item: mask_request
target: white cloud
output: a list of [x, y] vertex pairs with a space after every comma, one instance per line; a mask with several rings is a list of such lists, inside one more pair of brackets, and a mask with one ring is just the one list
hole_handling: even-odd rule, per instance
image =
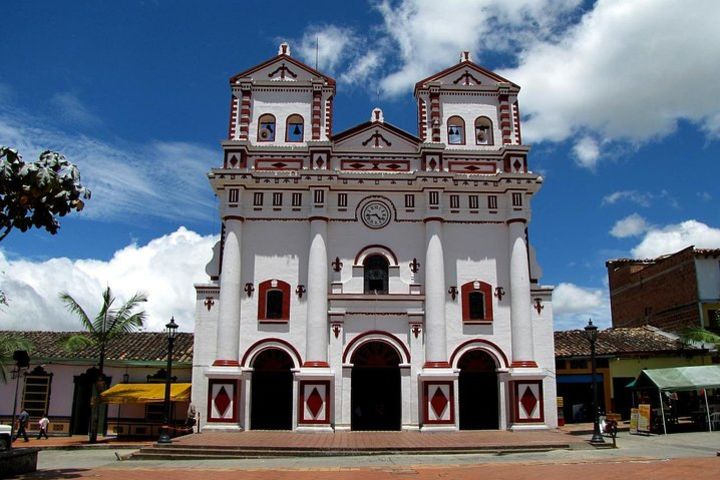
[[637, 236], [648, 230], [650, 226], [644, 218], [636, 213], [634, 213], [616, 222], [609, 233], [616, 238], [625, 238], [633, 236]]
[[204, 269], [212, 254], [212, 247], [218, 239], [217, 235], [203, 236], [181, 227], [176, 231], [153, 240], [145, 245], [132, 244], [114, 253], [110, 260], [55, 258], [38, 262], [26, 259], [8, 260], [0, 250], [0, 271], [4, 272], [0, 286], [9, 298], [9, 304], [0, 310], [1, 329], [23, 330], [80, 330], [80, 324], [76, 317], [68, 312], [58, 297], [60, 292], [67, 291], [79, 302], [91, 317], [100, 308], [102, 291], [109, 285], [120, 303], [139, 291], [147, 293], [150, 300], [142, 307], [149, 314], [145, 330], [160, 331], [173, 315], [183, 331], [192, 331], [194, 324], [195, 293], [192, 283], [208, 281]]
[[600, 154], [599, 146], [596, 140], [590, 137], [586, 136], [580, 139], [573, 147], [573, 152], [576, 158], [576, 163], [585, 168], [592, 170], [594, 170], [597, 164]]
[[84, 125], [95, 125], [101, 123], [101, 118], [91, 112], [75, 94], [68, 92], [62, 92], [52, 96], [50, 100], [58, 110], [59, 117], [64, 119], [69, 123]]
[[720, 229], [711, 227], [695, 220], [689, 220], [676, 224], [670, 225], [660, 228], [651, 228], [636, 247], [631, 250], [634, 258], [652, 258], [676, 252], [692, 245], [698, 248], [720, 248]]
[[593, 323], [602, 328], [611, 326], [610, 304], [607, 291], [603, 289], [583, 287], [570, 283], [560, 283], [553, 292], [554, 330], [564, 330], [581, 328], [587, 324], [588, 319], [592, 317]]
[[83, 135], [66, 133], [44, 119], [32, 117], [5, 105], [0, 105], [0, 138], [3, 143], [17, 149], [27, 162], [36, 160], [40, 152], [47, 149], [59, 151], [79, 167], [83, 182], [92, 192], [92, 198], [78, 217], [107, 220], [135, 221], [138, 216], [151, 216], [170, 219], [206, 220], [214, 215], [216, 205], [206, 177], [207, 170], [218, 162], [219, 155], [212, 150], [201, 145], [179, 142], [152, 142], [145, 144], [128, 144], [118, 140], [112, 143]]
[[379, 54], [375, 52], [367, 52], [366, 54], [356, 59], [349, 67], [346, 71], [342, 73], [339, 79], [343, 82], [349, 84], [365, 84], [370, 76], [374, 74], [381, 65], [381, 58]]
[[306, 29], [301, 39], [294, 48], [301, 59], [309, 65], [314, 67], [317, 55], [318, 71], [334, 74], [340, 64], [357, 55], [359, 38], [351, 28], [341, 27], [333, 25], [312, 25]]
[[716, 86], [720, 81], [720, 64], [707, 60], [720, 56], [720, 30], [716, 28], [716, 21], [720, 14], [720, 3], [710, 0], [693, 2], [691, 7], [672, 0], [599, 0], [578, 24], [557, 39], [531, 43], [520, 53], [518, 67], [499, 72], [523, 86], [521, 105], [526, 116], [523, 133], [529, 141], [563, 141], [582, 129], [592, 131], [604, 139], [643, 141], [673, 132], [679, 120], [688, 120], [696, 123], [709, 134], [717, 135], [719, 130], [720, 97], [716, 93]]

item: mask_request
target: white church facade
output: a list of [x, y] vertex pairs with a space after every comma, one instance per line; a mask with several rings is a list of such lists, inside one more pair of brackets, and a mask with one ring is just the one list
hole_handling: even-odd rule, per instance
[[386, 122], [380, 109], [373, 110], [369, 121], [340, 133], [332, 131], [335, 81], [292, 57], [286, 43], [275, 57], [231, 78], [230, 121], [222, 165], [209, 173], [210, 182], [220, 201], [222, 238], [207, 269], [209, 282], [195, 285], [197, 296], [192, 395], [204, 429], [385, 430], [533, 429], [557, 426], [551, 287], [538, 285], [539, 271], [527, 234], [532, 199], [542, 185], [542, 178], [528, 169], [528, 147], [522, 144], [517, 85], [473, 63], [465, 52], [457, 64], [417, 83], [414, 92], [418, 110], [418, 134], [410, 134]]

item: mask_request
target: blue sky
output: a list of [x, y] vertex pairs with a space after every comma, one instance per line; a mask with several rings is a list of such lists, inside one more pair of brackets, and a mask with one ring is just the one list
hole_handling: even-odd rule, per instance
[[545, 185], [534, 201], [530, 234], [545, 274], [541, 283], [555, 285], [556, 329], [580, 328], [591, 315], [602, 327], [610, 324], [604, 263], [608, 258], [657, 256], [687, 246], [720, 247], [720, 214], [717, 208], [720, 142], [720, 34], [712, 22], [720, 17], [720, 4], [714, 1], [670, 1], [488, 0], [432, 2], [390, 0], [365, 2], [97, 1], [32, 1], [1, 4], [0, 55], [0, 143], [18, 148], [26, 160], [34, 160], [42, 149], [59, 150], [79, 166], [93, 197], [82, 214], [65, 217], [56, 237], [41, 231], [14, 232], [0, 244], [0, 284], [12, 301], [0, 314], [0, 328], [72, 329], [77, 325], [57, 301], [58, 291], [67, 290], [93, 311], [106, 284], [126, 298], [139, 288], [150, 293], [148, 329], [158, 329], [174, 314], [186, 331], [192, 329], [194, 282], [200, 281], [218, 230], [217, 209], [204, 173], [221, 162], [219, 142], [227, 133], [229, 77], [276, 54], [279, 42], [289, 41], [294, 56], [315, 64], [315, 38], [320, 38], [319, 68], [338, 79], [334, 129], [335, 133], [367, 120], [374, 105], [383, 108], [386, 121], [416, 134], [416, 111], [412, 93], [414, 81], [457, 62], [460, 50], [471, 50], [475, 61], [521, 85], [524, 141], [533, 145], [530, 166], [545, 177]]

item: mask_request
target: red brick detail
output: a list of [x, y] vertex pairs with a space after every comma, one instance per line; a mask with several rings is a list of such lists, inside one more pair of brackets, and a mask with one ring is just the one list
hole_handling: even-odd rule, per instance
[[[478, 281], [472, 281], [461, 286], [462, 317], [463, 322], [480, 323], [493, 322], [493, 303], [492, 286], [486, 282]], [[484, 306], [484, 319], [470, 319], [469, 297], [472, 292], [479, 292], [483, 294]], [[475, 283], [479, 283], [478, 288], [475, 288]]]
[[430, 92], [430, 114], [432, 130], [432, 142], [441, 142], [440, 131], [440, 107], [439, 92]]
[[520, 121], [521, 116], [520, 115], [519, 104], [516, 100], [513, 105], [513, 109], [514, 125], [516, 136], [516, 143], [521, 146], [522, 143]]
[[[239, 402], [238, 402], [240, 387], [240, 382], [235, 380], [217, 379], [209, 379], [208, 386], [208, 396], [206, 418], [206, 422], [232, 423], [236, 423], [238, 420], [238, 410]], [[223, 419], [221, 418], [213, 418], [212, 414], [213, 401], [212, 394], [213, 386], [216, 385], [221, 385], [226, 387], [226, 396], [228, 389], [231, 389], [233, 393], [233, 398], [228, 398], [227, 401], [232, 403], [232, 417]]]
[[218, 359], [213, 362], [213, 366], [232, 367], [238, 367], [240, 363], [236, 360], [226, 360]]
[[[494, 343], [490, 341], [482, 339], [471, 339], [457, 346], [451, 355], [450, 360], [451, 365], [455, 363], [455, 358], [464, 347], [469, 344], [483, 344], [491, 346], [494, 350], [500, 354], [504, 367], [508, 367], [509, 363], [507, 357], [501, 348]], [[495, 356], [492, 352], [486, 351], [493, 356]]]
[[333, 96], [331, 96], [326, 100], [325, 125], [325, 133], [328, 138], [332, 138], [332, 128], [333, 106]]
[[[267, 280], [259, 284], [258, 291], [258, 312], [257, 317], [259, 321], [268, 322], [280, 322], [284, 323], [289, 321], [290, 299], [291, 292], [289, 284], [280, 280]], [[267, 319], [267, 298], [268, 292], [273, 291], [281, 291], [283, 295], [282, 302], [282, 311], [281, 318]], [[276, 286], [273, 286], [273, 282], [275, 282]]]
[[236, 130], [238, 119], [237, 117], [238, 113], [238, 100], [236, 96], [232, 94], [230, 104], [230, 114], [228, 134], [228, 138], [231, 140], [235, 139]]
[[701, 327], [701, 320], [698, 306], [699, 302], [695, 256], [692, 246], [666, 257], [650, 260], [607, 261], [613, 327], [635, 327], [650, 325], [673, 332], [678, 332], [689, 326]]
[[418, 128], [419, 138], [423, 141], [425, 141], [427, 137], [427, 118], [426, 105], [423, 99], [418, 99]]
[[[300, 367], [303, 363], [300, 355], [297, 349], [293, 345], [286, 341], [278, 338], [266, 338], [256, 342], [247, 349], [242, 359], [241, 365], [246, 367], [249, 366], [250, 357], [251, 353], [255, 352], [253, 359], [262, 352], [268, 349], [277, 349], [279, 348], [289, 354], [294, 360], [294, 364]], [[267, 344], [267, 346], [263, 348], [257, 348], [263, 344]], [[285, 348], [278, 347], [277, 344], [281, 345]]]
[[[538, 380], [539, 381], [517, 381], [511, 382], [511, 400], [513, 416], [513, 423], [544, 423], [544, 398], [542, 381]], [[524, 391], [518, 391], [522, 386], [526, 386], [529, 384], [536, 384], [539, 386], [538, 393], [540, 398], [537, 399], [539, 403], [539, 417], [534, 419], [520, 419], [520, 412], [521, 401]]]
[[312, 140], [320, 140], [321, 124], [321, 108], [322, 92], [318, 90], [313, 92], [312, 119]]
[[499, 95], [499, 107], [501, 122], [502, 140], [502, 144], [509, 144], [512, 142], [511, 135], [512, 131], [511, 129], [510, 114], [509, 95]]
[[249, 136], [249, 128], [251, 108], [251, 91], [249, 90], [242, 91], [242, 95], [240, 113], [240, 129], [239, 140], [248, 140]]

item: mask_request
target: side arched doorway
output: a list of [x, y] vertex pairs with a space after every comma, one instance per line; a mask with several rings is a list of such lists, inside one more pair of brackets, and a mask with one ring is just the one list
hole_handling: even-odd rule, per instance
[[483, 350], [475, 349], [467, 352], [459, 359], [458, 366], [460, 370], [459, 379], [459, 423], [460, 429], [471, 430], [486, 430], [499, 428], [498, 395], [498, 382], [495, 362], [492, 356]]
[[294, 365], [290, 356], [281, 349], [272, 348], [263, 351], [257, 355], [253, 362], [253, 369], [251, 383], [251, 413], [250, 424], [252, 430], [292, 430], [292, 412], [293, 380], [292, 369]]
[[351, 360], [353, 364], [351, 379], [351, 430], [401, 430], [401, 399], [400, 356], [394, 348], [385, 342], [377, 341], [371, 341], [359, 347], [354, 353]]

